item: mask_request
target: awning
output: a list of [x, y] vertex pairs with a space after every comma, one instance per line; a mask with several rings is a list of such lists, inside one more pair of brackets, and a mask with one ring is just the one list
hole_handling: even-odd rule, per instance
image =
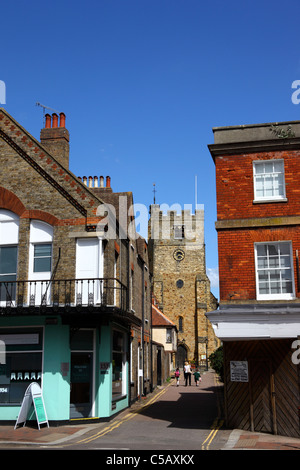
[[276, 339], [283, 338], [297, 338], [300, 334], [300, 304], [297, 303], [293, 304], [258, 304], [220, 305], [219, 309], [205, 313], [211, 323], [216, 335], [221, 341], [244, 340]]

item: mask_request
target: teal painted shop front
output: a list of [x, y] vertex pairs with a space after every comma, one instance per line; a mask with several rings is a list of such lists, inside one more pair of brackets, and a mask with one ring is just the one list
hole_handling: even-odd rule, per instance
[[94, 327], [75, 327], [62, 323], [61, 317], [27, 316], [26, 321], [20, 322], [20, 317], [0, 318], [0, 339], [2, 363], [0, 365], [0, 422], [16, 422], [25, 392], [30, 383], [35, 382], [40, 384], [49, 423], [77, 422], [77, 420], [96, 418], [107, 418], [129, 406], [128, 330], [122, 325], [112, 322]]

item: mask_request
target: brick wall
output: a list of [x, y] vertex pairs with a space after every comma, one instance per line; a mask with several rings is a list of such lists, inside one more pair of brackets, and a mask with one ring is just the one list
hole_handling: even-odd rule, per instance
[[[286, 216], [300, 214], [300, 192], [299, 179], [295, 178], [299, 171], [299, 163], [300, 151], [261, 152], [239, 155], [222, 156], [215, 159], [216, 167], [217, 212], [217, 216], [218, 220], [231, 219], [238, 219], [254, 217], [271, 217]], [[254, 197], [253, 176], [253, 161], [260, 160], [271, 160], [273, 159], [284, 159], [284, 162], [287, 202], [265, 203], [261, 203], [253, 204]]]
[[[220, 291], [220, 301], [233, 301], [256, 300], [255, 257], [254, 244], [258, 242], [277, 241], [291, 241], [293, 250], [295, 289], [296, 296], [300, 297], [297, 284], [296, 259], [296, 250], [300, 250], [300, 241], [299, 222], [297, 218], [300, 214], [300, 190], [297, 166], [299, 162], [300, 152], [295, 151], [261, 152], [239, 155], [218, 156], [215, 160], [216, 166], [217, 201], [217, 218], [219, 265]], [[254, 202], [253, 169], [253, 161], [273, 159], [284, 159], [286, 194], [287, 201], [277, 202]]]
[[244, 229], [219, 231], [218, 236], [219, 264], [220, 290], [220, 301], [248, 300], [256, 300], [256, 294], [255, 262], [254, 243], [260, 242], [277, 241], [292, 241], [295, 288], [296, 296], [300, 299], [300, 293], [298, 292], [296, 262], [296, 250], [300, 250], [300, 232], [298, 226], [294, 227], [281, 227], [266, 229]]

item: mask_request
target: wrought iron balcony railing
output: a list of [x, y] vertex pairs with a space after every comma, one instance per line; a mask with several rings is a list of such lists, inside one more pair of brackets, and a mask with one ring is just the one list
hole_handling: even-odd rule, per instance
[[61, 308], [71, 308], [75, 307], [78, 309], [88, 307], [92, 308], [97, 307], [112, 307], [127, 311], [127, 288], [118, 279], [112, 278], [97, 278], [94, 279], [45, 280], [7, 281], [0, 282], [0, 311], [11, 308], [15, 308], [19, 309], [26, 308], [51, 307], [57, 310]]

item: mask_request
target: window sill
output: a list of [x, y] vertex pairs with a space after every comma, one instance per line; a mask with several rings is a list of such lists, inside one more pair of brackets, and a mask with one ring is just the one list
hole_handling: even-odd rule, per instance
[[112, 399], [112, 403], [114, 403], [118, 402], [127, 398], [127, 394], [123, 394], [125, 395], [121, 395], [117, 397], [113, 397]]
[[263, 296], [257, 296], [257, 301], [268, 301], [266, 300], [272, 301], [276, 301], [285, 300], [289, 301], [296, 300], [296, 296], [294, 295], [267, 295]]
[[286, 198], [275, 198], [273, 199], [265, 199], [253, 200], [253, 204], [271, 203], [277, 203], [288, 202], [288, 199]]

